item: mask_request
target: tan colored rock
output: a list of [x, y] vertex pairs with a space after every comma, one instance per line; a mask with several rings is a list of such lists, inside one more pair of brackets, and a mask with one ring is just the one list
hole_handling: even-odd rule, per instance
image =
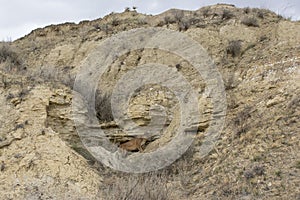
[[[98, 86], [105, 92], [111, 92], [118, 80], [127, 72], [142, 64], [159, 62], [175, 70], [184, 76], [199, 95], [199, 108], [201, 115], [198, 123], [193, 123], [190, 128], [199, 128], [192, 147], [185, 155], [168, 168], [164, 169], [167, 175], [161, 176], [166, 183], [168, 197], [172, 199], [254, 199], [258, 198], [267, 199], [297, 199], [299, 182], [297, 165], [299, 157], [299, 131], [298, 122], [300, 117], [299, 104], [299, 57], [299, 23], [279, 18], [277, 14], [266, 10], [246, 8], [242, 9], [223, 4], [202, 8], [195, 11], [182, 11], [174, 9], [155, 16], [145, 15], [135, 12], [113, 13], [101, 19], [73, 24], [52, 25], [35, 31], [13, 43], [28, 69], [19, 73], [3, 71], [7, 62], [0, 64], [0, 191], [2, 199], [114, 199], [127, 197], [129, 191], [140, 199], [148, 199], [140, 193], [151, 184], [157, 186], [147, 175], [141, 175], [140, 187], [134, 187], [135, 181], [127, 181], [121, 186], [117, 176], [127, 177], [106, 168], [100, 164], [97, 171], [91, 161], [91, 156], [81, 143], [74, 125], [73, 112], [80, 113], [82, 124], [88, 124], [87, 109], [83, 106], [73, 111], [71, 107], [72, 103], [72, 91], [59, 83], [72, 87], [72, 79], [80, 69], [81, 63], [103, 40], [119, 32], [140, 27], [160, 27], [178, 31], [189, 36], [205, 48], [214, 61], [225, 83], [228, 106], [226, 117], [226, 122], [213, 150], [204, 158], [200, 157], [201, 146], [211, 122], [213, 107], [205, 82], [190, 63], [176, 55], [156, 49], [131, 52], [118, 58], [106, 71]], [[131, 98], [125, 123], [131, 119], [136, 123], [136, 127], [128, 127], [129, 133], [121, 129], [115, 121], [101, 124], [91, 123], [91, 128], [96, 129], [102, 128], [109, 139], [118, 145], [122, 143], [130, 150], [139, 150], [143, 142], [137, 140], [129, 141], [134, 136], [138, 137], [147, 133], [137, 131], [138, 124], [145, 128], [151, 121], [150, 111], [161, 114], [157, 106], [163, 106], [167, 115], [167, 119], [162, 131], [153, 133], [153, 138], [148, 139], [142, 152], [150, 153], [167, 144], [173, 139], [180, 123], [180, 110], [178, 101], [168, 89], [151, 85], [143, 88]], [[232, 40], [241, 40], [242, 48], [239, 56], [234, 58], [226, 52], [228, 44]], [[247, 16], [255, 17], [260, 27], [251, 27], [240, 23], [241, 19]], [[23, 88], [31, 90], [22, 98], [17, 98]], [[109, 177], [111, 184], [104, 184], [104, 177]], [[265, 172], [258, 176], [255, 170]], [[137, 192], [134, 188], [143, 188]], [[111, 185], [118, 189], [113, 190]]]

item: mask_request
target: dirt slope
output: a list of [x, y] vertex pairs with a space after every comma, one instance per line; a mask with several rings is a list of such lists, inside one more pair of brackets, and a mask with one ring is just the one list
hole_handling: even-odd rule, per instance
[[[300, 112], [299, 108], [300, 100], [300, 22], [293, 22], [283, 18], [268, 10], [247, 8], [240, 9], [230, 5], [214, 5], [194, 11], [171, 10], [155, 16], [145, 15], [132, 11], [120, 13], [112, 13], [104, 18], [91, 21], [84, 21], [78, 24], [68, 23], [33, 30], [30, 34], [9, 44], [1, 44], [0, 61], [1, 75], [0, 88], [0, 161], [1, 199], [121, 199], [125, 197], [129, 199], [300, 199], [300, 193]], [[158, 172], [141, 175], [132, 175], [114, 171], [95, 161], [82, 145], [73, 122], [72, 111], [72, 88], [76, 74], [80, 70], [81, 62], [103, 41], [116, 33], [141, 27], [161, 27], [182, 32], [192, 38], [204, 47], [212, 58], [223, 78], [227, 99], [227, 110], [226, 123], [213, 151], [203, 159], [197, 154], [212, 114], [209, 101], [200, 102], [202, 111], [206, 114], [199, 125], [199, 131], [193, 145], [186, 154], [172, 165]], [[180, 71], [201, 93], [206, 88], [203, 80], [195, 75], [191, 65], [178, 57], [157, 50], [134, 51], [121, 57], [109, 67], [99, 85], [102, 92], [111, 92], [117, 81], [131, 69], [141, 64], [158, 61]], [[149, 123], [149, 112], [151, 105], [157, 103], [166, 107], [170, 129], [167, 135], [146, 145], [145, 152], [150, 151], [165, 143], [172, 137], [171, 130], [176, 129], [178, 116], [175, 98], [165, 88], [150, 86], [141, 89], [130, 102], [129, 114], [139, 126]], [[101, 124], [108, 133], [120, 132], [113, 122]], [[128, 141], [130, 137], [121, 131], [122, 135], [112, 135], [115, 143]]]

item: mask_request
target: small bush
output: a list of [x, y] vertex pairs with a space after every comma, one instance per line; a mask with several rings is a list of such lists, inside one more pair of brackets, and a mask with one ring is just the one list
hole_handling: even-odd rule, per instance
[[244, 176], [246, 179], [250, 179], [254, 178], [255, 175], [253, 174], [252, 170], [247, 170], [244, 172]]
[[255, 177], [256, 176], [260, 176], [264, 175], [265, 171], [264, 167], [260, 165], [257, 165], [255, 166], [251, 169], [249, 169], [244, 172], [244, 176], [246, 179], [250, 179]]
[[21, 69], [22, 62], [21, 61], [18, 54], [16, 52], [8, 43], [4, 42], [5, 43], [0, 44], [0, 63], [4, 63], [4, 62], [8, 63], [5, 65], [6, 70], [10, 71], [14, 69], [18, 70]]
[[254, 17], [244, 17], [241, 22], [243, 24], [247, 26], [258, 27], [259, 27], [258, 20]]
[[260, 165], [257, 165], [253, 167], [253, 171], [256, 175], [260, 176], [264, 175], [265, 171], [264, 167]]
[[190, 25], [190, 21], [185, 20], [181, 20], [183, 21], [180, 21], [178, 25], [179, 31], [185, 31], [189, 29], [187, 28], [189, 28], [191, 24]]
[[113, 18], [111, 22], [112, 26], [116, 26], [120, 25], [120, 21], [116, 18]]
[[233, 55], [231, 56], [234, 57], [240, 56], [241, 52], [241, 41], [239, 40], [232, 40], [234, 41], [230, 41], [226, 49], [227, 54]]
[[251, 10], [248, 6], [247, 8], [244, 8], [244, 12], [245, 14], [249, 14]]
[[113, 29], [112, 29], [111, 25], [106, 24], [102, 24], [104, 25], [99, 26], [100, 30], [105, 32], [107, 34], [111, 33]]
[[223, 10], [222, 16], [222, 20], [225, 20], [230, 19], [234, 16], [232, 12], [228, 10]]
[[278, 12], [277, 17], [279, 19], [284, 19], [284, 17], [280, 14]]
[[173, 18], [169, 16], [165, 16], [164, 18], [165, 24], [171, 24], [176, 22], [177, 21]]
[[257, 17], [263, 19], [265, 14], [262, 10], [258, 10], [257, 13]]
[[174, 16], [175, 20], [178, 22], [179, 22], [183, 19], [184, 15], [184, 12], [181, 10], [178, 11], [177, 10]]
[[62, 84], [70, 88], [71, 89], [73, 89], [74, 82], [75, 80], [75, 76], [71, 74], [71, 71], [72, 67], [70, 66], [66, 66], [61, 70], [60, 68], [53, 66], [44, 66], [39, 69], [30, 73], [28, 73], [28, 79], [33, 82], [38, 82], [42, 81], [47, 83], [58, 84]]
[[141, 26], [147, 24], [147, 20], [144, 18], [140, 18], [138, 19], [137, 20], [137, 24]]
[[206, 8], [205, 8], [202, 13], [204, 18], [208, 17], [209, 15], [210, 9]]
[[109, 122], [114, 120], [111, 107], [111, 96], [108, 94], [104, 94], [99, 90], [96, 91], [95, 100], [95, 107], [96, 115], [100, 122]]

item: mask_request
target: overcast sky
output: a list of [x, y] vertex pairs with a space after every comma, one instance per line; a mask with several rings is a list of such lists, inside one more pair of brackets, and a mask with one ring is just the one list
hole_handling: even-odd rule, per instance
[[292, 17], [293, 20], [300, 20], [300, 0], [252, 0], [250, 1], [242, 0], [162, 0], [0, 0], [0, 40], [6, 40], [4, 41], [14, 40], [29, 33], [34, 29], [52, 24], [57, 24], [65, 22], [79, 22], [83, 20], [90, 20], [105, 16], [111, 12], [122, 12], [125, 7], [137, 6], [138, 12], [149, 14], [157, 14], [172, 8], [176, 8], [192, 10], [196, 10], [203, 6], [221, 3], [227, 3], [236, 5], [238, 7], [254, 7], [270, 9], [286, 17]]

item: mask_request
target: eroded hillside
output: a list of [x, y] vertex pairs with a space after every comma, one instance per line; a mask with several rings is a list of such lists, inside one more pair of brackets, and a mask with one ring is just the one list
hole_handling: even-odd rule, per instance
[[[0, 171], [1, 184], [0, 189], [3, 199], [122, 199], [131, 199], [300, 199], [300, 129], [299, 125], [300, 83], [300, 22], [293, 22], [283, 18], [268, 10], [249, 8], [240, 9], [230, 5], [214, 5], [194, 11], [171, 10], [155, 16], [141, 14], [134, 11], [126, 11], [122, 13], [112, 13], [102, 19], [57, 25], [53, 25], [33, 31], [28, 35], [11, 43], [2, 43], [0, 51], [1, 82], [0, 93], [1, 120], [0, 129]], [[190, 37], [204, 47], [215, 63], [224, 81], [227, 103], [226, 123], [214, 148], [205, 158], [201, 158], [198, 153], [205, 133], [211, 120], [212, 106], [209, 98], [199, 99], [200, 110], [203, 114], [198, 124], [198, 132], [190, 149], [178, 160], [170, 166], [159, 171], [143, 174], [128, 174], [114, 171], [97, 162], [83, 146], [78, 136], [74, 123], [73, 112], [84, 112], [72, 109], [72, 90], [75, 78], [84, 60], [100, 44], [106, 39], [118, 33], [140, 27], [160, 27], [181, 32]], [[192, 65], [181, 58], [156, 49], [151, 50], [133, 51], [120, 57], [107, 69], [101, 80], [96, 97], [96, 109], [100, 126], [117, 146], [133, 138], [118, 127], [111, 116], [108, 101], [115, 84], [125, 74], [139, 65], [158, 62], [166, 65], [182, 74], [200, 94], [205, 94], [205, 81], [195, 73]], [[166, 108], [167, 117], [165, 134], [147, 141], [144, 147], [144, 152], [150, 152], [170, 141], [179, 122], [178, 102], [172, 93], [166, 88], [155, 85], [141, 87], [130, 100], [129, 115], [140, 127], [150, 123], [149, 113], [154, 105], [158, 104]]]

